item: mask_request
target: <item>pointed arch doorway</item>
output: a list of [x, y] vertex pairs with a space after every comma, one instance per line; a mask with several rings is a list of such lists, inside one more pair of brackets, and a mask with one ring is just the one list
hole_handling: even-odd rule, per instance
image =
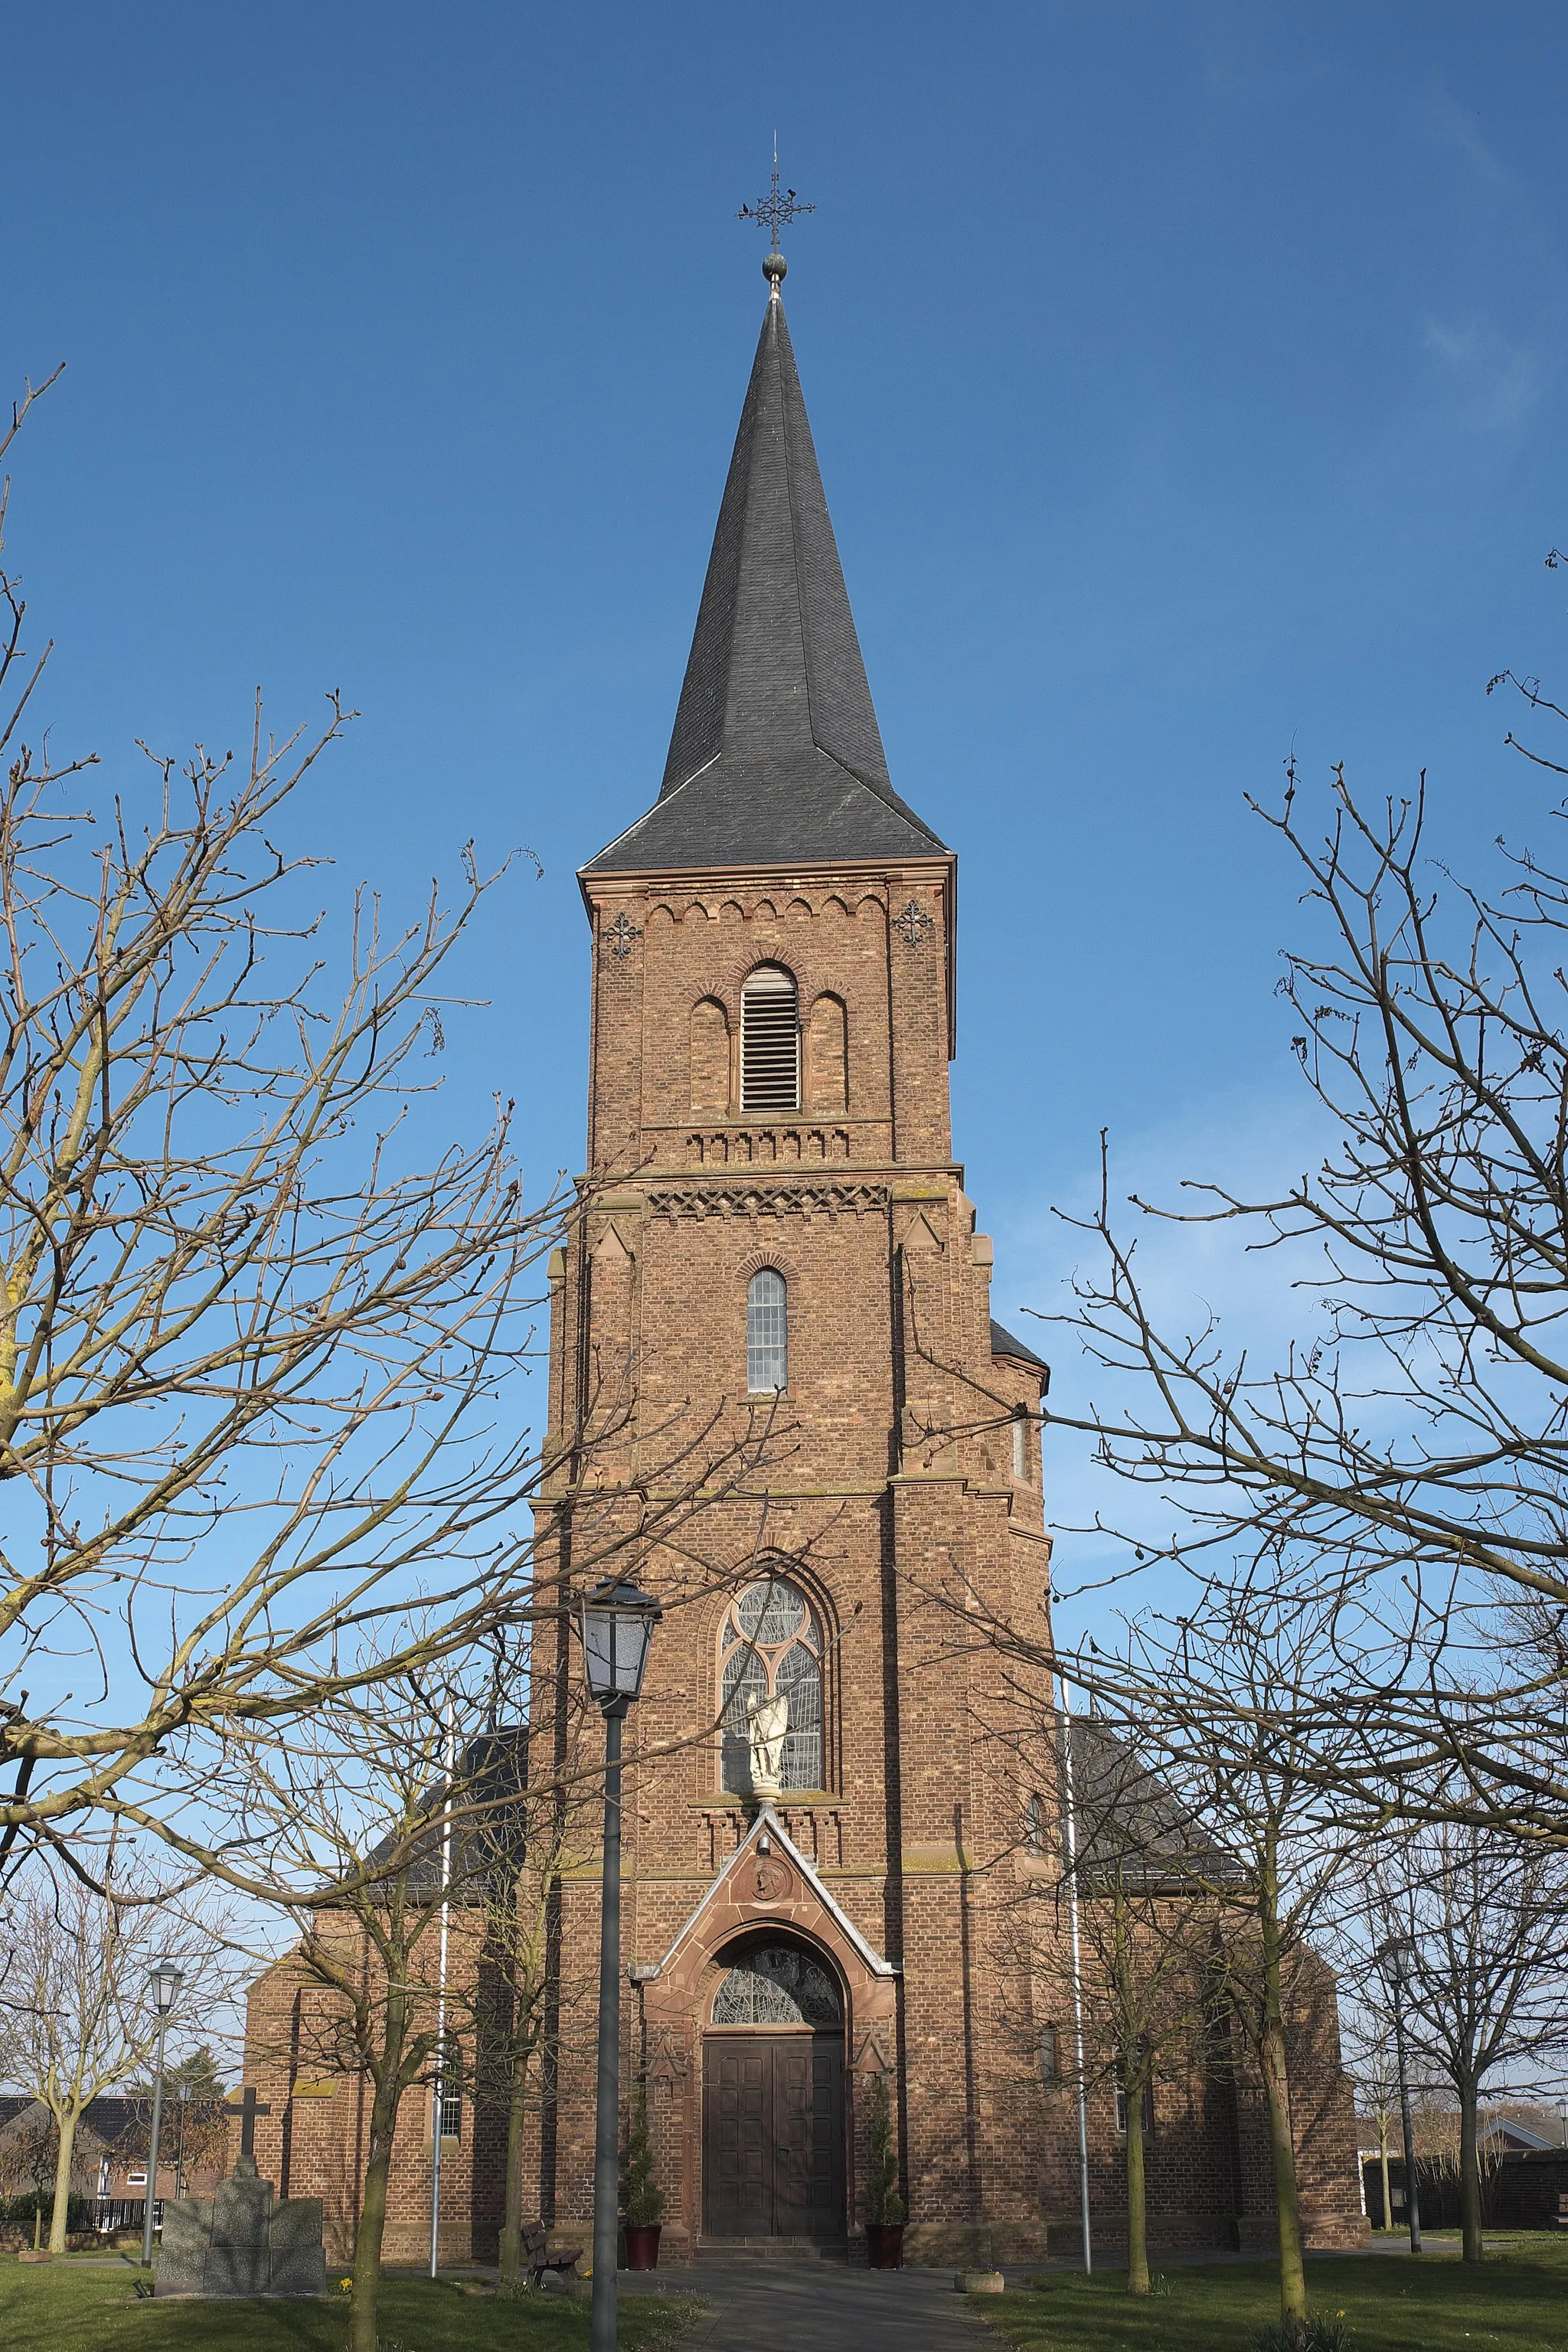
[[847, 2231], [845, 2184], [844, 2013], [842, 1994], [824, 1961], [805, 1944], [772, 1930], [752, 1937], [721, 1954], [721, 1974], [703, 2036], [702, 2228], [705, 2238], [844, 2238]]

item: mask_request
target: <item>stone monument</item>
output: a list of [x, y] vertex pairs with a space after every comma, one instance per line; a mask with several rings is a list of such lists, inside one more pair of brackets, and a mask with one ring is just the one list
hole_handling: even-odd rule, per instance
[[219, 2182], [211, 2200], [175, 2200], [167, 2204], [153, 2289], [157, 2296], [197, 2295], [221, 2297], [321, 2295], [326, 2289], [322, 2202], [320, 2199], [277, 2200], [272, 2184], [258, 2179], [253, 2147], [255, 2116], [270, 2111], [258, 2103], [254, 2085], [247, 2085], [241, 2110], [241, 2148], [232, 2176]]

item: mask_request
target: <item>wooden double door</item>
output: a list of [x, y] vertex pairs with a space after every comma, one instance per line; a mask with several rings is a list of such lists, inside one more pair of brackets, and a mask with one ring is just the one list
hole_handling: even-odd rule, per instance
[[703, 2231], [710, 2237], [841, 2237], [847, 2232], [844, 2164], [844, 2046], [842, 2034], [799, 2031], [776, 2033], [751, 2031], [708, 2034], [703, 2041]]

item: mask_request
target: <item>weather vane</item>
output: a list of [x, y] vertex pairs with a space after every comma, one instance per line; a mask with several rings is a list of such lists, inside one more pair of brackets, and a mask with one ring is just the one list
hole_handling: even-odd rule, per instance
[[799, 215], [814, 212], [815, 205], [799, 198], [793, 188], [780, 189], [776, 134], [775, 131], [771, 192], [754, 205], [742, 205], [736, 217], [753, 221], [769, 232], [772, 247], [763, 264], [763, 274], [771, 283], [773, 298], [778, 299], [780, 283], [788, 268], [778, 247], [779, 228], [793, 222]]

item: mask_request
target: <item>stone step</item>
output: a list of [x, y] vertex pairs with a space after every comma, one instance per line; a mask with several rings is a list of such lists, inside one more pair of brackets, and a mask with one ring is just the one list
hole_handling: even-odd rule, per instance
[[848, 2240], [787, 2236], [700, 2238], [693, 2251], [694, 2264], [717, 2266], [760, 2262], [847, 2263], [849, 2258]]

